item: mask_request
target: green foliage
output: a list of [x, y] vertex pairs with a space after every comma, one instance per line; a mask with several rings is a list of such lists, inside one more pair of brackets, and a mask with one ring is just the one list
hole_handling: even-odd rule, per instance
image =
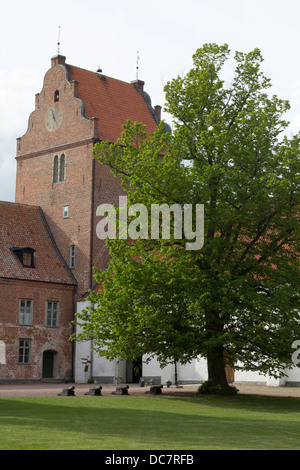
[[[83, 330], [77, 340], [93, 338], [96, 351], [107, 358], [136, 358], [143, 354], [156, 355], [161, 365], [178, 360], [184, 363], [198, 356], [210, 358], [223, 351], [235, 360], [235, 369], [257, 370], [276, 376], [291, 363], [293, 341], [300, 338], [299, 317], [299, 248], [300, 134], [288, 139], [281, 136], [288, 124], [282, 117], [289, 108], [289, 103], [267, 93], [271, 85], [261, 70], [262, 56], [258, 49], [246, 54], [239, 52], [234, 55], [235, 69], [232, 83], [228, 87], [220, 76], [231, 54], [227, 45], [206, 44], [194, 54], [194, 67], [183, 77], [176, 77], [166, 85], [166, 110], [174, 116], [174, 131], [172, 135], [165, 133], [163, 123], [148, 137], [143, 124], [127, 122], [122, 137], [115, 145], [105, 141], [95, 145], [93, 155], [119, 178], [128, 195], [128, 206], [141, 202], [150, 212], [151, 204], [193, 204], [205, 204], [205, 241], [202, 250], [185, 250], [186, 239], [175, 237], [173, 219], [170, 239], [151, 240], [142, 237], [132, 243], [122, 239], [108, 240], [111, 258], [108, 269], [102, 273], [95, 271], [95, 279], [103, 288], [98, 294], [90, 293], [90, 307], [78, 315]], [[223, 354], [219, 354], [219, 367], [224, 368]]]

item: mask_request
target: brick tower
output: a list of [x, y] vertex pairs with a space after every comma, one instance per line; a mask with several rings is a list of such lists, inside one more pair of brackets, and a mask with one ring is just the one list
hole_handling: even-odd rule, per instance
[[144, 82], [139, 80], [129, 83], [108, 77], [99, 72], [92, 72], [67, 64], [64, 56], [58, 55], [51, 59], [51, 67], [45, 75], [42, 91], [35, 96], [35, 109], [29, 117], [28, 128], [23, 137], [17, 139], [17, 155], [16, 202], [38, 206], [42, 208], [59, 251], [70, 268], [78, 283], [77, 300], [94, 284], [92, 274], [93, 264], [100, 268], [106, 268], [108, 261], [108, 254], [104, 241], [97, 239], [95, 228], [96, 224], [95, 217], [97, 205], [104, 203], [118, 203], [118, 197], [122, 192], [119, 182], [108, 169], [93, 159], [91, 155], [93, 146], [96, 142], [103, 140], [114, 142], [121, 136], [122, 126], [128, 119], [144, 123], [148, 132], [153, 131], [159, 122], [160, 107], [152, 108], [149, 97], [143, 90]]

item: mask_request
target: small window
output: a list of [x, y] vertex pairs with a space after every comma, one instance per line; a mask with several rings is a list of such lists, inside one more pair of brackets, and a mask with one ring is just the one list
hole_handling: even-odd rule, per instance
[[23, 252], [23, 266], [26, 267], [32, 267], [33, 263], [33, 253], [31, 252]]
[[60, 175], [59, 179], [60, 181], [64, 181], [65, 179], [65, 156], [63, 153], [60, 158]]
[[54, 102], [58, 102], [59, 100], [59, 90], [56, 90], [54, 94]]
[[65, 154], [63, 154], [59, 157], [57, 154], [54, 158], [53, 163], [53, 183], [62, 182], [60, 181], [65, 181], [66, 171], [66, 158]]
[[57, 154], [54, 158], [53, 171], [53, 181], [54, 183], [58, 182], [58, 168], [59, 166], [58, 157]]
[[0, 340], [0, 365], [5, 365], [6, 363], [6, 345], [4, 341]]
[[31, 346], [31, 339], [19, 339], [18, 350], [18, 363], [21, 364], [30, 364]]
[[34, 268], [34, 256], [35, 250], [29, 247], [20, 248], [18, 247], [14, 247], [10, 249], [16, 256], [19, 261], [23, 267], [30, 268]]
[[64, 206], [63, 209], [63, 218], [68, 218], [69, 216], [69, 206]]
[[24, 326], [30, 326], [32, 325], [33, 307], [33, 300], [25, 299], [20, 299], [19, 302], [19, 325]]
[[70, 248], [70, 268], [75, 268], [75, 251], [76, 253], [75, 247], [76, 249], [75, 245], [71, 245]]
[[59, 306], [59, 302], [55, 301], [47, 301], [46, 306], [46, 326], [49, 327], [58, 327]]

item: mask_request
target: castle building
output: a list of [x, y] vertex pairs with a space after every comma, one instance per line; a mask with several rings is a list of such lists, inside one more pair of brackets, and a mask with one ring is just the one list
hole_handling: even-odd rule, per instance
[[[144, 90], [144, 82], [137, 80], [129, 83], [105, 76], [101, 71], [93, 72], [66, 63], [65, 56], [57, 55], [51, 59], [51, 67], [45, 75], [42, 89], [35, 97], [35, 109], [30, 115], [26, 133], [18, 139], [16, 156], [17, 166], [15, 203], [0, 202], [0, 382], [50, 380], [84, 382], [91, 378], [99, 383], [136, 382], [141, 375], [155, 383], [162, 383], [166, 380], [174, 380], [174, 365], [161, 368], [155, 359], [142, 365], [142, 358], [135, 364], [129, 361], [108, 361], [93, 354], [93, 342], [75, 343], [69, 339], [74, 330], [73, 320], [76, 313], [87, 306], [86, 293], [94, 288], [93, 265], [105, 270], [109, 260], [107, 246], [96, 235], [96, 208], [103, 203], [117, 204], [123, 192], [119, 180], [112, 175], [107, 167], [92, 158], [92, 150], [95, 143], [101, 141], [116, 142], [122, 132], [122, 126], [129, 120], [143, 123], [148, 133], [154, 131], [160, 121], [161, 106], [152, 107], [150, 97]], [[287, 384], [300, 385], [299, 367], [295, 367], [286, 378], [275, 380], [262, 374], [242, 371], [228, 371], [230, 381], [279, 385]], [[188, 365], [177, 364], [177, 375], [180, 382], [202, 382], [207, 379], [206, 361], [202, 358], [195, 358]], [[140, 374], [134, 377], [134, 369], [140, 365]]]
[[17, 164], [15, 203], [0, 203], [0, 381], [15, 380], [39, 380], [43, 378], [51, 378], [63, 381], [74, 379], [74, 351], [77, 346], [68, 339], [73, 330], [72, 321], [77, 310], [77, 303], [94, 284], [93, 275], [93, 266], [104, 269], [108, 262], [108, 252], [104, 240], [99, 240], [96, 234], [95, 209], [102, 203], [118, 204], [119, 195], [123, 193], [119, 181], [110, 172], [108, 168], [92, 158], [92, 149], [95, 143], [104, 140], [115, 142], [121, 135], [123, 126], [128, 120], [142, 122], [149, 133], [156, 128], [160, 120], [161, 107], [152, 108], [150, 98], [144, 90], [144, 81], [138, 80], [129, 83], [105, 76], [102, 72], [92, 72], [66, 63], [66, 58], [60, 54], [51, 59], [51, 67], [45, 75], [42, 89], [35, 97], [35, 109], [30, 115], [26, 133], [17, 140], [16, 160]]
[[60, 377], [65, 380], [71, 380], [73, 376], [73, 347], [69, 340], [72, 329], [73, 310], [77, 283], [58, 250], [41, 207], [16, 203], [0, 202], [0, 382], [11, 381], [38, 380], [44, 378]]
[[51, 60], [51, 69], [45, 74], [43, 90], [35, 96], [35, 109], [29, 118], [28, 129], [24, 136], [17, 140], [17, 169], [15, 202], [41, 206], [44, 212], [51, 231], [61, 253], [78, 281], [77, 298], [81, 297], [89, 288], [93, 287], [92, 267], [106, 268], [109, 256], [104, 241], [97, 238], [95, 228], [95, 211], [99, 204], [108, 202], [112, 204], [118, 203], [118, 198], [122, 191], [118, 180], [110, 173], [109, 169], [92, 158], [92, 148], [97, 141], [106, 141], [115, 142], [121, 135], [123, 126], [128, 119], [144, 123], [148, 132], [154, 131], [159, 119], [160, 106], [155, 111], [147, 101], [148, 95], [143, 91], [144, 82], [137, 80], [132, 83], [128, 83], [108, 77], [99, 72], [92, 72], [67, 64], [64, 56], [58, 55]]

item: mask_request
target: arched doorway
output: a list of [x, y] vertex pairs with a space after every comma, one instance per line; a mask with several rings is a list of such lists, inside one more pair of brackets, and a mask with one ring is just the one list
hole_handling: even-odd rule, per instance
[[48, 350], [43, 352], [42, 373], [42, 378], [54, 378], [56, 377], [57, 365], [57, 355], [56, 351]]

